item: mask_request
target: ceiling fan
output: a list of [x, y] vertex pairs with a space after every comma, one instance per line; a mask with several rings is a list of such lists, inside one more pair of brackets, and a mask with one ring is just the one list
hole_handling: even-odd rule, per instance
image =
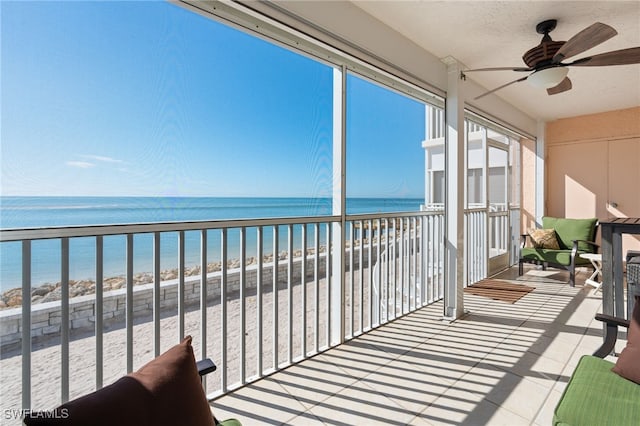
[[571, 80], [567, 76], [569, 66], [602, 66], [635, 64], [640, 63], [640, 47], [635, 47], [608, 52], [581, 58], [565, 64], [563, 61], [590, 49], [617, 35], [617, 31], [608, 25], [597, 22], [584, 29], [566, 41], [553, 41], [549, 34], [557, 26], [557, 20], [551, 19], [539, 23], [536, 27], [537, 33], [544, 34], [540, 44], [529, 50], [522, 57], [527, 67], [499, 67], [474, 69], [463, 71], [463, 73], [479, 71], [496, 71], [509, 70], [517, 72], [526, 72], [530, 74], [507, 83], [489, 91], [475, 98], [478, 99], [495, 92], [512, 84], [527, 80], [530, 84], [537, 88], [545, 88], [548, 94], [552, 95], [564, 92], [572, 88]]

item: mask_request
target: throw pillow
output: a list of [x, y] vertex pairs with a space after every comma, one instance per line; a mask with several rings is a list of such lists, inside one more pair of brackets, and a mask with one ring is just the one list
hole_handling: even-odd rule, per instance
[[640, 298], [637, 296], [630, 323], [627, 336], [628, 336], [627, 345], [620, 354], [616, 363], [611, 370], [623, 377], [636, 383], [640, 384]]
[[533, 228], [529, 230], [529, 234], [533, 242], [534, 248], [544, 249], [548, 249], [559, 250], [560, 248], [559, 244], [557, 240], [556, 233], [554, 229], [533, 229]]
[[45, 418], [50, 416], [39, 416], [37, 412], [24, 420], [27, 425], [146, 425], [189, 425], [214, 426], [214, 420], [199, 377], [189, 335], [182, 342], [148, 363], [138, 370], [97, 391], [66, 403], [56, 409], [56, 418]]

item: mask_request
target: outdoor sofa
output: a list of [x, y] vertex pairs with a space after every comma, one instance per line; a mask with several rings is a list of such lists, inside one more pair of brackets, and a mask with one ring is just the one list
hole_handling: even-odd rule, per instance
[[[573, 425], [577, 426], [598, 425], [634, 426], [640, 423], [640, 298], [636, 298], [635, 307], [630, 321], [600, 314], [595, 318], [606, 323], [605, 339], [603, 345], [592, 355], [585, 355], [581, 358], [568, 383], [561, 398], [554, 411], [553, 426]], [[614, 349], [619, 327], [629, 327], [627, 345], [620, 354], [615, 364], [603, 358], [610, 354]]]
[[544, 271], [548, 266], [567, 270], [570, 275], [569, 282], [571, 286], [575, 286], [575, 269], [579, 266], [591, 266], [591, 261], [579, 256], [584, 253], [597, 253], [599, 247], [595, 242], [598, 229], [598, 219], [579, 219], [548, 217], [542, 217], [542, 228], [529, 230], [528, 234], [521, 235], [519, 263], [519, 275], [523, 275], [523, 263], [532, 263], [541, 265]]

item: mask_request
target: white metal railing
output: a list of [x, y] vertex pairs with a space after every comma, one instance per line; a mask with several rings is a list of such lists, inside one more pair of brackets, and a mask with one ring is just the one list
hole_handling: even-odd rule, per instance
[[368, 215], [352, 217], [350, 224], [348, 273], [345, 281], [349, 295], [346, 299], [348, 331], [347, 336], [352, 337], [442, 298], [444, 285], [443, 251], [444, 217], [442, 213], [417, 215], [415, 213], [382, 218], [378, 218]]
[[508, 265], [516, 264], [519, 255], [517, 246], [514, 242], [517, 238], [519, 223], [518, 219], [520, 212], [519, 208], [512, 208], [507, 210], [500, 205], [496, 206], [470, 208], [465, 210], [465, 253], [466, 285], [470, 285], [487, 277], [489, 273], [489, 258], [509, 253]]
[[489, 239], [490, 255], [495, 256], [508, 253], [511, 234], [510, 229], [508, 225], [509, 221], [509, 210], [499, 210], [497, 211], [490, 211], [488, 215], [489, 223]]
[[[21, 382], [20, 391], [15, 393], [15, 407], [46, 409], [98, 388], [139, 367], [171, 346], [187, 334], [193, 334], [197, 358], [211, 357], [220, 367], [209, 376], [206, 384], [209, 397], [215, 397], [330, 347], [332, 302], [330, 290], [336, 277], [331, 243], [335, 224], [341, 223], [338, 216], [323, 217], [167, 223], [4, 230], [0, 231], [0, 243], [20, 244], [22, 255], [22, 305], [19, 317], [20, 342], [16, 350], [15, 382]], [[442, 212], [347, 215], [344, 229], [346, 251], [342, 254], [345, 267], [343, 303], [346, 340], [442, 298], [444, 283], [443, 253], [444, 217]], [[32, 246], [45, 239], [58, 242], [60, 251], [60, 302], [39, 305], [31, 303], [33, 266], [39, 263]], [[71, 277], [75, 251], [69, 249], [79, 239], [89, 244], [94, 259], [93, 294], [76, 299], [70, 296]], [[124, 240], [124, 289], [107, 290], [105, 271], [105, 239], [120, 238]], [[139, 259], [134, 255], [143, 241], [151, 244], [151, 282], [134, 285]], [[33, 330], [44, 322], [39, 315], [57, 309], [53, 314], [60, 336], [39, 336]], [[199, 260], [195, 275], [187, 275], [187, 244], [194, 244], [195, 239], [199, 247]], [[171, 279], [162, 279], [168, 246], [175, 251], [177, 276]], [[75, 324], [84, 311], [90, 313], [91, 339], [87, 340], [87, 329], [75, 330]], [[59, 366], [41, 358], [47, 345], [59, 347]], [[34, 392], [33, 372], [52, 376], [38, 379], [52, 382]], [[83, 354], [71, 363], [71, 351]], [[3, 321], [8, 321], [7, 310], [1, 312]], [[5, 351], [2, 362], [12, 361]]]
[[488, 225], [486, 208], [478, 208], [474, 209], [469, 209], [465, 211], [465, 245], [466, 249], [465, 258], [466, 274], [467, 280], [466, 285], [470, 285], [487, 277], [488, 271], [488, 248], [487, 227]]

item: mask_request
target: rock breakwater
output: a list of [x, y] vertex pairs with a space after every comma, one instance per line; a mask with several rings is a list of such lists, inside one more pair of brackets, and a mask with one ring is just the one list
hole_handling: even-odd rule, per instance
[[[31, 289], [31, 304], [37, 304], [61, 300], [62, 289], [60, 281], [55, 283], [46, 283]], [[83, 280], [69, 280], [69, 297], [72, 298], [87, 295], [94, 294], [96, 284], [94, 280], [87, 279]], [[16, 287], [8, 290], [0, 294], [0, 310], [16, 308], [22, 305], [22, 287]], [[103, 279], [103, 291], [117, 290], [126, 286], [126, 279], [125, 275], [120, 275]], [[133, 275], [133, 285], [135, 286], [152, 283], [154, 279], [152, 272], [141, 272]], [[177, 279], [179, 275], [179, 268], [173, 268], [161, 271], [160, 276], [160, 281], [167, 281]], [[201, 274], [201, 265], [185, 267], [185, 277], [197, 276]], [[207, 264], [207, 274], [221, 271], [222, 262], [212, 262]], [[241, 263], [240, 259], [232, 259], [227, 261], [227, 268], [231, 270], [239, 268]], [[263, 264], [269, 264], [273, 262], [273, 253], [263, 256]], [[257, 257], [249, 257], [245, 260], [247, 266], [256, 265]], [[278, 260], [286, 260], [288, 256], [288, 251], [278, 253]], [[302, 250], [295, 250], [294, 258], [302, 256]], [[315, 253], [315, 249], [307, 249], [307, 256]], [[320, 247], [320, 253], [325, 252], [325, 247]]]

